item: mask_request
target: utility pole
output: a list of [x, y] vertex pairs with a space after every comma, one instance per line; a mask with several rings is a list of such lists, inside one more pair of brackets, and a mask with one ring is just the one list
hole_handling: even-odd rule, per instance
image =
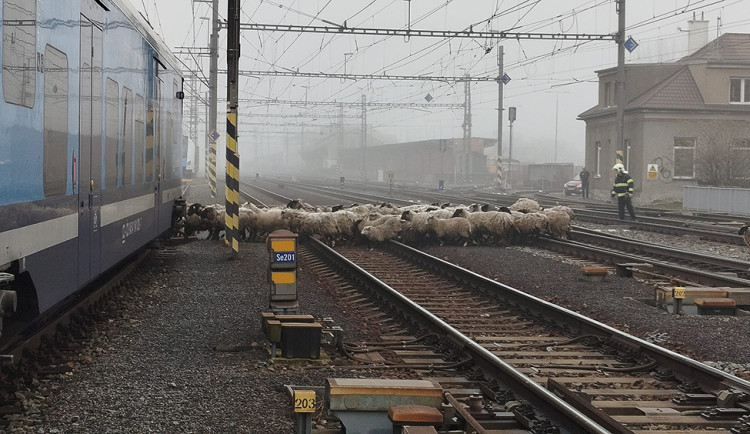
[[339, 109], [339, 143], [337, 159], [337, 169], [339, 178], [343, 177], [343, 166], [344, 144], [345, 140], [344, 121], [344, 106], [340, 104]]
[[216, 197], [217, 193], [216, 181], [217, 173], [217, 149], [216, 136], [214, 133], [217, 129], [217, 113], [218, 97], [217, 93], [218, 85], [218, 56], [219, 24], [219, 16], [218, 12], [219, 4], [219, 0], [212, 0], [212, 9], [211, 32], [209, 47], [210, 59], [209, 82], [208, 134], [210, 146], [208, 160], [209, 165], [208, 167], [209, 185], [212, 197]]
[[366, 106], [366, 95], [363, 94], [361, 98], [362, 98], [362, 156], [362, 177], [363, 183], [367, 181], [366, 157], [367, 141], [367, 122], [366, 113], [367, 115]]
[[499, 68], [497, 80], [498, 86], [498, 131], [497, 135], [498, 139], [497, 149], [496, 172], [496, 181], [498, 189], [503, 187], [502, 158], [502, 135], [503, 121], [502, 123], [503, 115], [503, 88], [504, 84], [502, 80], [504, 65], [504, 47], [500, 45], [497, 46], [498, 52], [498, 66]]
[[240, 33], [239, 29], [240, 15], [240, 0], [228, 0], [228, 11], [227, 15], [228, 27], [227, 67], [228, 71], [227, 103], [226, 154], [226, 182], [225, 193], [226, 213], [225, 228], [226, 238], [225, 242], [232, 248], [232, 257], [237, 259], [239, 251], [238, 235], [239, 217], [239, 190], [240, 160], [238, 150], [237, 120], [238, 110], [238, 77], [240, 54]]
[[465, 153], [465, 166], [464, 181], [468, 184], [471, 180], [471, 105], [471, 83], [468, 79], [468, 75], [467, 73], [465, 84], [464, 120], [463, 125], [463, 138]]
[[618, 30], [616, 42], [617, 46], [618, 60], [616, 78], [617, 105], [616, 116], [617, 141], [616, 146], [616, 162], [624, 165], [624, 112], [627, 101], [625, 89], [625, 31], [626, 19], [625, 10], [625, 0], [617, 0], [618, 26]]

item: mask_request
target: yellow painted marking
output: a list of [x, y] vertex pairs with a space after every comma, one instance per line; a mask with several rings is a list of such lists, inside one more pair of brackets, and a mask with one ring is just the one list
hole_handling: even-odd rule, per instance
[[674, 287], [673, 290], [673, 298], [678, 299], [684, 299], [685, 297], [685, 288], [683, 287]]
[[315, 391], [311, 390], [294, 390], [294, 413], [311, 413], [315, 411], [315, 400], [316, 398]]
[[271, 240], [271, 246], [272, 250], [278, 252], [295, 252], [295, 240]]
[[295, 283], [296, 273], [294, 272], [272, 272], [271, 275], [272, 281], [276, 284], [291, 284]]

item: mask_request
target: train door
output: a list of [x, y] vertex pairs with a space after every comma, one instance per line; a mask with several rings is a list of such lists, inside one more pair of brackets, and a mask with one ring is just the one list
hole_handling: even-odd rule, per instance
[[162, 122], [163, 118], [162, 113], [163, 108], [162, 91], [165, 67], [160, 63], [158, 59], [153, 58], [154, 82], [154, 100], [152, 117], [154, 137], [153, 144], [155, 179], [155, 193], [154, 202], [155, 218], [154, 223], [157, 230], [157, 235], [160, 231], [160, 208], [162, 204], [162, 193], [161, 189], [164, 171], [163, 164], [163, 129]]
[[102, 137], [102, 98], [102, 30], [85, 16], [81, 14], [80, 81], [80, 141], [79, 145], [80, 165], [80, 182], [78, 190], [79, 200], [79, 280], [81, 284], [88, 282], [100, 272], [100, 258], [101, 232], [100, 228]]

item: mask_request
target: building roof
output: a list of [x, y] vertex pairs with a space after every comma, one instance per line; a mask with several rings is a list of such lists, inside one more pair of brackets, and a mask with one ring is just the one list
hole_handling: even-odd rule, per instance
[[727, 33], [710, 42], [691, 55], [687, 56], [679, 61], [681, 63], [700, 61], [711, 63], [731, 63], [750, 64], [750, 34], [736, 33]]
[[[662, 64], [662, 68], [684, 65], [675, 72], [666, 78], [632, 99], [626, 105], [625, 110], [642, 109], [671, 110], [709, 110], [732, 111], [747, 111], [747, 106], [727, 104], [706, 104], [689, 66], [698, 63], [746, 64], [750, 65], [750, 34], [727, 33], [706, 45], [694, 53], [672, 64]], [[617, 107], [603, 107], [597, 105], [578, 115], [580, 120], [594, 116], [614, 113]], [[626, 65], [627, 70], [637, 71], [644, 66], [659, 68], [659, 64], [636, 65]], [[611, 68], [600, 72], [612, 72]]]
[[686, 66], [668, 78], [650, 89], [627, 104], [626, 109], [631, 108], [657, 108], [681, 110], [696, 110], [705, 109], [706, 105], [689, 68]]

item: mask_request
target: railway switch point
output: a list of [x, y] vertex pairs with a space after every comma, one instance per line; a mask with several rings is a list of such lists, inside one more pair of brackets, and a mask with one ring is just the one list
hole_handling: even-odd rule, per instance
[[581, 270], [582, 273], [587, 280], [599, 282], [604, 280], [608, 273], [608, 269], [603, 267], [582, 267]]

